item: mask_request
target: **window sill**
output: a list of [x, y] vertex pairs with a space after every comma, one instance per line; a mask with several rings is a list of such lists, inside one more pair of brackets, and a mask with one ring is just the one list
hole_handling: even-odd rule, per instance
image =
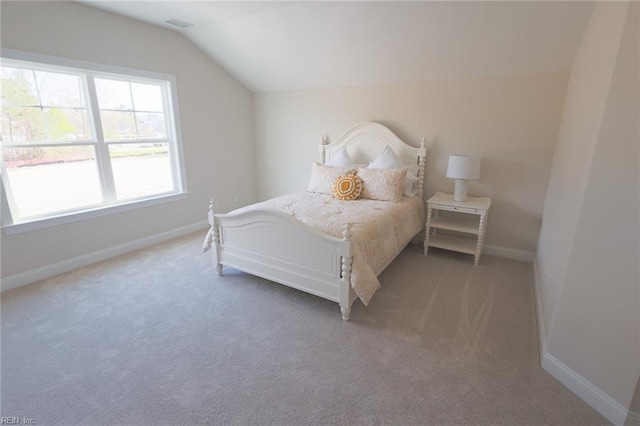
[[114, 205], [104, 206], [95, 209], [72, 213], [61, 216], [57, 216], [44, 219], [40, 219], [29, 222], [25, 222], [1, 226], [4, 234], [8, 236], [72, 223], [109, 215], [113, 214], [166, 203], [182, 200], [187, 198], [187, 191], [182, 193], [166, 195], [140, 201], [136, 201]]

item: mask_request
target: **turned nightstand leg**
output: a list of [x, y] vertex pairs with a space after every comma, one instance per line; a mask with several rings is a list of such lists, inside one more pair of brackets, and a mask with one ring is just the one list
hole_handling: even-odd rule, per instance
[[485, 237], [487, 223], [487, 219], [488, 213], [480, 215], [479, 232], [475, 252], [475, 266], [478, 266], [479, 260], [483, 246]]
[[429, 242], [430, 232], [430, 228], [432, 213], [432, 208], [428, 207], [427, 210], [426, 223], [425, 228], [424, 249], [424, 255], [426, 256], [428, 252]]

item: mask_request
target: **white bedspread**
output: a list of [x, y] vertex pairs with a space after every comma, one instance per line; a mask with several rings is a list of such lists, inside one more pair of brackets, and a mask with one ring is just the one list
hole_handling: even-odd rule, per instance
[[231, 213], [238, 213], [256, 209], [275, 209], [291, 215], [302, 222], [329, 235], [342, 238], [344, 224], [351, 223], [353, 234], [353, 257], [351, 286], [366, 306], [380, 285], [377, 275], [424, 226], [424, 210], [423, 201], [416, 197], [403, 197], [402, 202], [398, 203], [361, 199], [354, 201], [341, 201], [329, 195], [312, 193], [304, 191], [279, 197], [238, 209]]

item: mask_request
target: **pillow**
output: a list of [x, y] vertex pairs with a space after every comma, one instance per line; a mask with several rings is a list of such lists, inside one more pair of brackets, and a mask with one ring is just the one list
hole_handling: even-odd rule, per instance
[[413, 165], [411, 166], [405, 166], [407, 172], [404, 183], [404, 195], [411, 196], [417, 196], [417, 187], [419, 167], [418, 165]]
[[385, 201], [398, 202], [402, 201], [404, 182], [407, 171], [406, 169], [385, 169], [359, 168], [357, 173], [363, 183], [362, 198]]
[[356, 200], [360, 197], [363, 187], [361, 179], [354, 172], [339, 177], [336, 181], [333, 188], [333, 194], [335, 198], [346, 201]]
[[353, 168], [362, 167], [366, 167], [369, 163], [359, 164], [354, 164], [345, 146], [338, 151], [332, 154], [329, 160], [323, 164], [327, 166], [338, 167], [346, 167]]
[[418, 165], [406, 166], [397, 156], [388, 145], [376, 158], [374, 161], [367, 166], [368, 168], [383, 169], [406, 169], [407, 171], [403, 187], [403, 195], [416, 196], [417, 192], [418, 171], [419, 169]]
[[342, 167], [347, 167], [351, 165], [352, 161], [350, 156], [345, 146], [338, 151], [332, 154], [329, 161], [325, 162], [325, 166]]
[[376, 158], [374, 161], [367, 166], [368, 168], [385, 169], [394, 169], [401, 168], [405, 166], [388, 145]]
[[332, 167], [313, 162], [312, 165], [312, 169], [307, 191], [310, 192], [326, 194], [332, 195], [333, 186], [337, 178], [349, 172], [353, 172], [354, 168], [338, 167]]
[[417, 187], [418, 177], [410, 172], [410, 167], [407, 172], [403, 186], [403, 194], [409, 196], [416, 196], [417, 192]]

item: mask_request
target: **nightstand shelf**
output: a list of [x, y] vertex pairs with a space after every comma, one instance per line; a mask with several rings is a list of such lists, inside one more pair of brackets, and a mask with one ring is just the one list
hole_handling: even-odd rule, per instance
[[471, 217], [459, 217], [441, 216], [432, 217], [431, 224], [432, 228], [442, 229], [473, 234], [478, 234], [478, 222], [477, 218]]
[[476, 245], [476, 240], [447, 234], [435, 233], [430, 236], [429, 247], [435, 247], [475, 255]]
[[[437, 193], [427, 201], [427, 214], [424, 252], [426, 256], [430, 246], [474, 255], [474, 262], [477, 266], [483, 248], [486, 230], [488, 214], [492, 199], [484, 197], [469, 197], [463, 202], [454, 201], [452, 195], [443, 193]], [[447, 212], [441, 215], [441, 211]]]

